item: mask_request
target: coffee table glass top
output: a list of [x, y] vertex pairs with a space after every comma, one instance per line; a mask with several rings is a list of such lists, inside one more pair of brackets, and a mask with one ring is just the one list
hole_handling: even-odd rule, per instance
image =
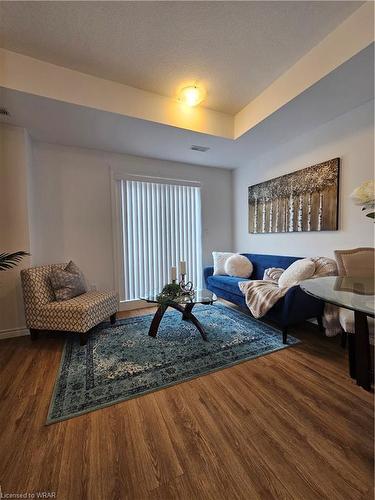
[[[217, 300], [217, 296], [209, 290], [205, 289], [199, 289], [194, 292], [194, 295], [183, 295], [179, 297], [170, 300], [176, 303], [181, 304], [210, 304]], [[153, 293], [148, 296], [144, 296], [140, 297], [141, 299], [151, 303], [158, 303], [157, 297], [159, 293]]]
[[374, 278], [354, 277], [323, 277], [306, 280], [300, 283], [300, 287], [307, 293], [328, 302], [345, 308], [362, 312], [370, 316], [374, 316]]

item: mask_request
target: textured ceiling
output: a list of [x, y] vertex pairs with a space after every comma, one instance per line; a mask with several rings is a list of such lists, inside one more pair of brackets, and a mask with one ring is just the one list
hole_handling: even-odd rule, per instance
[[[71, 146], [75, 146], [182, 162], [193, 164], [233, 168], [248, 165], [249, 159], [259, 158], [259, 169], [262, 164], [261, 156], [283, 144], [303, 135], [309, 141], [309, 133], [318, 127], [374, 98], [374, 45], [372, 44], [308, 89], [286, 105], [235, 141], [120, 115], [2, 88], [0, 86], [0, 107], [5, 107], [10, 113], [9, 117], [0, 117], [0, 122], [17, 125], [26, 128], [34, 140]], [[192, 144], [210, 147], [206, 153], [197, 152], [190, 149]], [[370, 111], [369, 116], [369, 132], [373, 126], [373, 116]], [[344, 132], [340, 131], [341, 140]]]
[[0, 6], [0, 45], [4, 48], [62, 66], [167, 96], [175, 96], [181, 83], [200, 82], [208, 89], [208, 96], [203, 105], [209, 108], [232, 114], [236, 113], [322, 39], [363, 3], [346, 1], [246, 2], [12, 2], [1, 1]]

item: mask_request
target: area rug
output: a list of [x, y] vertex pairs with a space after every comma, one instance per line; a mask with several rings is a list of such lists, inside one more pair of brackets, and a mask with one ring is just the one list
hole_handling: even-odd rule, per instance
[[66, 419], [154, 391], [251, 359], [285, 348], [298, 342], [295, 338], [288, 336], [288, 344], [284, 345], [279, 331], [236, 310], [220, 304], [195, 306], [194, 313], [206, 330], [208, 342], [203, 341], [199, 332], [190, 322], [182, 320], [182, 314], [168, 309], [163, 318], [156, 338], [148, 337], [148, 331], [153, 315], [142, 316], [120, 320], [113, 327], [108, 323], [101, 324], [90, 335], [86, 346], [80, 346], [78, 336], [71, 336], [66, 341], [47, 419], [47, 424]]

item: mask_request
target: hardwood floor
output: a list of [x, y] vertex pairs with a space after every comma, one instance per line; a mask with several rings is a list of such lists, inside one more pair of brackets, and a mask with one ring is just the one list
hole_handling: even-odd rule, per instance
[[[57, 335], [41, 336], [36, 343], [25, 337], [0, 341], [0, 451], [0, 484], [2, 493], [18, 493], [55, 492], [58, 499], [74, 500], [89, 499], [258, 499], [373, 499], [373, 395], [356, 386], [348, 377], [346, 353], [339, 347], [339, 339], [323, 338], [314, 325], [306, 324], [290, 332], [302, 340], [301, 344], [203, 377], [75, 418], [48, 426], [44, 425], [63, 346], [63, 337]], [[149, 308], [136, 314], [153, 312]]]

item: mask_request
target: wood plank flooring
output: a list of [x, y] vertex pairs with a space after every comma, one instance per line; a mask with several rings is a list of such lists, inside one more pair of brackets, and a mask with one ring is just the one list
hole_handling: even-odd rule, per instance
[[[330, 339], [323, 337], [314, 325], [306, 324], [290, 332], [304, 342], [296, 346], [135, 399], [49, 426], [44, 425], [63, 346], [63, 338], [58, 335], [41, 336], [35, 343], [26, 337], [0, 341], [0, 485], [2, 493], [21, 493], [54, 492], [58, 500], [141, 499], [329, 499], [373, 499], [373, 395], [356, 386], [348, 377], [346, 353], [341, 349], [338, 338]], [[126, 316], [153, 312], [147, 309], [122, 314]]]

